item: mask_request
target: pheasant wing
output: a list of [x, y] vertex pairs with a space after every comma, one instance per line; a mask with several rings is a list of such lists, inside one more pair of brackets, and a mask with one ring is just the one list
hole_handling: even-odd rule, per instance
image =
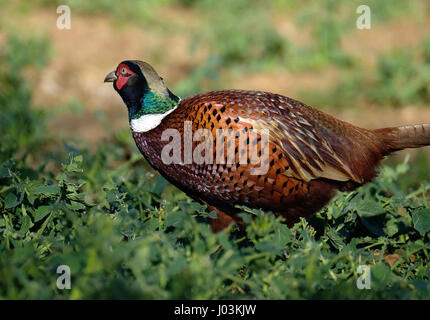
[[[289, 164], [288, 170], [284, 172], [285, 175], [307, 181], [319, 178], [325, 178], [340, 181], [352, 180], [362, 184], [363, 178], [355, 174], [341, 153], [336, 151], [334, 145], [345, 145], [350, 141], [335, 133], [341, 133], [344, 123], [323, 113], [311, 108], [300, 102], [283, 96], [264, 92], [236, 91], [228, 91], [235, 93], [228, 96], [223, 95], [223, 100], [230, 100], [229, 107], [223, 116], [239, 119], [240, 122], [249, 124], [255, 129], [260, 131], [267, 130], [269, 134], [269, 141], [280, 148]], [[245, 104], [248, 112], [242, 111]]]

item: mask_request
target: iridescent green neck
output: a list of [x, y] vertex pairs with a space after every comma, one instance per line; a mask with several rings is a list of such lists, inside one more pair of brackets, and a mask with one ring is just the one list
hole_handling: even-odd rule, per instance
[[180, 99], [173, 94], [169, 90], [169, 96], [166, 98], [161, 97], [160, 95], [151, 91], [147, 91], [142, 98], [140, 102], [141, 105], [133, 108], [129, 108], [129, 114], [130, 120], [139, 118], [144, 115], [151, 114], [161, 114], [165, 113], [174, 108], [178, 105]]

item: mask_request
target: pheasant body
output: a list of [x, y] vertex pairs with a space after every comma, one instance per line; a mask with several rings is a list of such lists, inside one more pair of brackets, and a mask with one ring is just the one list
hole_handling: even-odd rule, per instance
[[[126, 61], [120, 64], [113, 77], [114, 87], [122, 97], [129, 109], [139, 109], [135, 114], [130, 116], [133, 137], [139, 149], [151, 165], [170, 182], [196, 200], [206, 204], [217, 211], [218, 218], [211, 223], [212, 230], [219, 231], [232, 222], [241, 223], [236, 206], [241, 205], [269, 210], [284, 217], [289, 225], [320, 210], [335, 195], [337, 190], [351, 190], [375, 178], [377, 165], [383, 157], [391, 152], [408, 147], [416, 147], [430, 144], [430, 124], [374, 130], [363, 129], [344, 122], [293, 99], [267, 92], [236, 90], [214, 91], [179, 100], [165, 87], [163, 92], [162, 80], [148, 64], [135, 61]], [[158, 97], [165, 97], [166, 103], [161, 102], [161, 107], [171, 104], [166, 112], [144, 114], [151, 108], [145, 107], [145, 92], [151, 91], [155, 81]], [[131, 84], [132, 99], [116, 86], [124, 65], [131, 69], [124, 74], [142, 74], [141, 83], [136, 79]], [[175, 161], [166, 163], [163, 153], [167, 147], [175, 146], [175, 141], [164, 136], [170, 129], [180, 134], [176, 147], [180, 152]], [[200, 161], [189, 161], [186, 146], [187, 138], [193, 152], [199, 148]], [[192, 133], [203, 132], [200, 136], [188, 138], [189, 128]], [[217, 138], [220, 132], [227, 133], [220, 144]], [[251, 155], [251, 149], [256, 153], [259, 163]], [[141, 103], [140, 109], [132, 104]]]

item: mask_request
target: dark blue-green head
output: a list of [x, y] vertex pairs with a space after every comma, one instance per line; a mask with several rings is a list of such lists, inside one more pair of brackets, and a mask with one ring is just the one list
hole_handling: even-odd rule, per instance
[[135, 119], [147, 114], [163, 114], [176, 107], [180, 99], [176, 96], [168, 89], [163, 80], [149, 64], [145, 62], [136, 60], [126, 60], [119, 64], [115, 71], [110, 72], [105, 78], [103, 82], [113, 82], [113, 87], [120, 95], [127, 107], [130, 120]]

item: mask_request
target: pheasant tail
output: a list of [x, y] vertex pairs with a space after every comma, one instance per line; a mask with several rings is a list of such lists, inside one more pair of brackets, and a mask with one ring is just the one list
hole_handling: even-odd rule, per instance
[[383, 143], [385, 151], [385, 154], [390, 154], [389, 153], [407, 148], [416, 148], [428, 145], [430, 145], [430, 124], [416, 124], [418, 125], [413, 125], [394, 127], [385, 128], [373, 130]]

